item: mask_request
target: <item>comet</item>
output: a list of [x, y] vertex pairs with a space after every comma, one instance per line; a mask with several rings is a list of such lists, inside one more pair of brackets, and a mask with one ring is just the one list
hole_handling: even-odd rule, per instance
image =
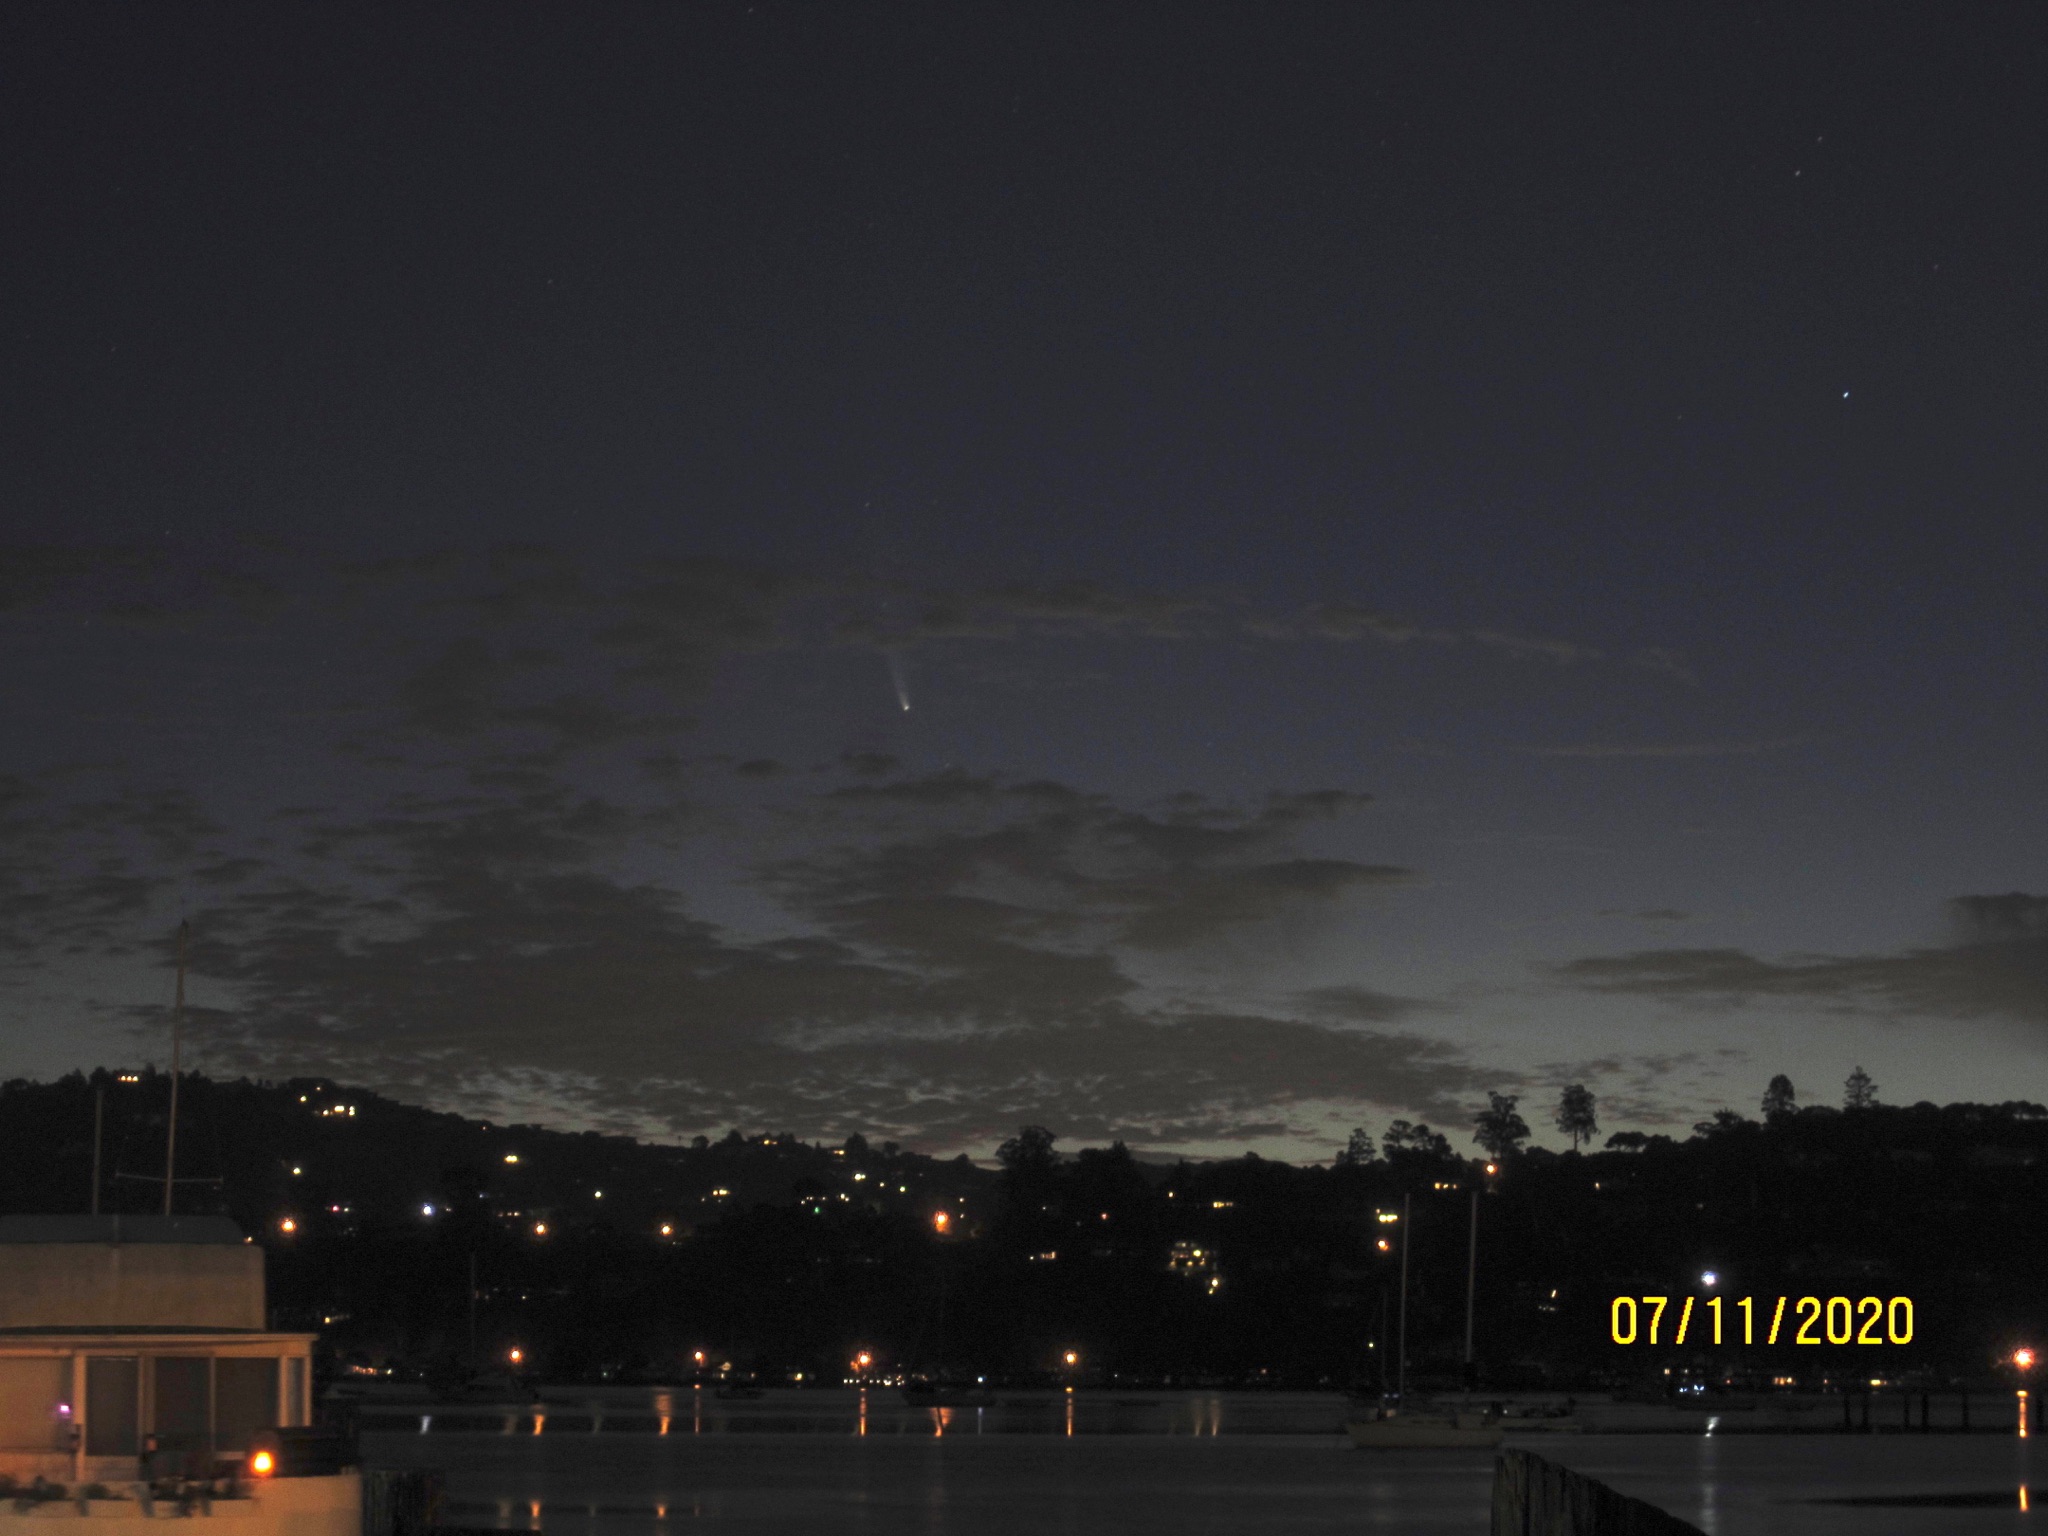
[[910, 712], [912, 707], [908, 692], [905, 674], [900, 653], [892, 650], [887, 653], [890, 674], [901, 711]]

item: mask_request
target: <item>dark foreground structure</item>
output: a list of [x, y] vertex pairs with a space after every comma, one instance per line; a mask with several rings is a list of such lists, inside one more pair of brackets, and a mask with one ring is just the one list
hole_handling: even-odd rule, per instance
[[1492, 1503], [1491, 1536], [1704, 1536], [1698, 1528], [1643, 1502], [1529, 1452], [1504, 1450], [1497, 1461]]

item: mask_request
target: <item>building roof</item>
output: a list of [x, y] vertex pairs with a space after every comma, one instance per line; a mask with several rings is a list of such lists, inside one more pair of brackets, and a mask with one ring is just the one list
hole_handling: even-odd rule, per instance
[[243, 1244], [246, 1237], [233, 1220], [225, 1216], [91, 1215], [40, 1214], [0, 1216], [0, 1244], [41, 1244], [62, 1243]]

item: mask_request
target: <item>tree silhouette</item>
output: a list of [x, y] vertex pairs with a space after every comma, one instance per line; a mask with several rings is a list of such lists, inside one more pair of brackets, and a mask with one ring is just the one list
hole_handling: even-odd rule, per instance
[[1495, 1157], [1505, 1157], [1517, 1151], [1520, 1143], [1530, 1135], [1530, 1128], [1516, 1111], [1518, 1096], [1507, 1096], [1489, 1092], [1489, 1107], [1474, 1116], [1475, 1131], [1474, 1140]]
[[1773, 1122], [1797, 1112], [1794, 1086], [1788, 1076], [1778, 1073], [1770, 1079], [1763, 1097], [1761, 1106], [1766, 1122]]
[[1379, 1154], [1369, 1130], [1361, 1126], [1352, 1129], [1346, 1145], [1336, 1156], [1336, 1165], [1342, 1167], [1360, 1167], [1374, 1162]]
[[1859, 1063], [1845, 1081], [1844, 1090], [1844, 1108], [1853, 1110], [1870, 1108], [1876, 1105], [1877, 1086]]
[[1582, 1084], [1572, 1084], [1562, 1090], [1555, 1120], [1558, 1129], [1572, 1137], [1572, 1150], [1577, 1151], [1581, 1139], [1589, 1140], [1598, 1130], [1595, 1113], [1595, 1096]]
[[997, 1160], [1005, 1170], [1014, 1173], [1039, 1173], [1052, 1169], [1056, 1160], [1053, 1147], [1057, 1137], [1043, 1126], [1029, 1125], [1022, 1128], [1017, 1136], [1004, 1141], [997, 1150]]
[[1448, 1139], [1423, 1123], [1412, 1125], [1403, 1119], [1392, 1122], [1381, 1141], [1386, 1156], [1391, 1163], [1406, 1153], [1436, 1159], [1449, 1159], [1453, 1154]]

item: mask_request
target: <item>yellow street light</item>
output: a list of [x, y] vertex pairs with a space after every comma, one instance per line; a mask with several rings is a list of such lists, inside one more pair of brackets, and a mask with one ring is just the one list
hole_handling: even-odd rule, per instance
[[944, 1211], [934, 1213], [933, 1224], [936, 1232], [943, 1234], [949, 1229], [950, 1215]]
[[514, 1365], [522, 1364], [524, 1358], [522, 1350], [515, 1346], [509, 1350], [508, 1357], [510, 1363]]
[[533, 1234], [538, 1237], [543, 1237], [547, 1235], [548, 1229], [546, 1222], [536, 1222], [533, 1227]]
[[1078, 1352], [1073, 1350], [1069, 1350], [1064, 1353], [1063, 1359], [1065, 1364], [1070, 1367], [1078, 1364], [1080, 1358]]
[[297, 1222], [291, 1217], [287, 1216], [279, 1221], [279, 1228], [282, 1233], [289, 1235], [297, 1231]]
[[2014, 1351], [2011, 1358], [2014, 1365], [2022, 1371], [2030, 1370], [2036, 1362], [2036, 1353], [2032, 1348], [2022, 1347]]

